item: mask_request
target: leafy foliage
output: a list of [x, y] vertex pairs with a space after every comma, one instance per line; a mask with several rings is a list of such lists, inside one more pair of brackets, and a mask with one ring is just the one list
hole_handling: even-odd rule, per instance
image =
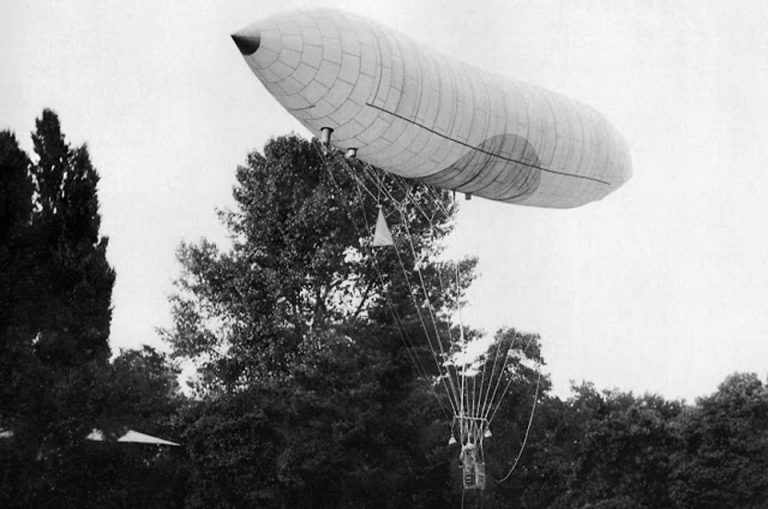
[[157, 500], [158, 492], [143, 492], [144, 476], [168, 459], [156, 451], [120, 450], [105, 444], [91, 444], [84, 440], [93, 428], [100, 428], [113, 438], [131, 425], [150, 431], [170, 428], [181, 401], [173, 395], [176, 375], [165, 357], [150, 349], [123, 353], [110, 365], [108, 340], [111, 315], [111, 295], [115, 274], [106, 259], [107, 239], [99, 235], [100, 221], [97, 192], [98, 177], [85, 146], [70, 147], [61, 131], [57, 115], [44, 109], [32, 137], [37, 160], [31, 162], [10, 132], [0, 132], [0, 409], [0, 430], [5, 435], [0, 444], [0, 505], [7, 507], [96, 507], [123, 505], [126, 500]]
[[56, 114], [45, 109], [32, 136], [38, 161], [30, 163], [9, 133], [3, 133], [3, 187], [9, 190], [9, 213], [3, 217], [3, 227], [8, 239], [7, 263], [1, 269], [9, 291], [4, 299], [8, 304], [5, 319], [1, 324], [3, 371], [3, 425], [18, 431], [29, 445], [36, 443], [34, 456], [43, 457], [60, 447], [70, 446], [89, 430], [95, 417], [100, 411], [95, 400], [87, 397], [101, 370], [107, 364], [109, 325], [111, 316], [110, 301], [114, 275], [106, 260], [107, 239], [98, 236], [99, 219], [96, 191], [98, 177], [90, 162], [85, 146], [72, 148], [65, 142]]
[[[174, 304], [175, 326], [164, 333], [178, 355], [196, 361], [202, 368], [198, 391], [202, 399], [189, 416], [187, 438], [192, 445], [192, 473], [196, 486], [187, 502], [195, 506], [354, 507], [363, 505], [441, 507], [458, 501], [456, 460], [444, 444], [448, 420], [439, 410], [446, 400], [435, 399], [430, 344], [436, 336], [423, 334], [420, 321], [434, 312], [440, 334], [449, 334], [448, 316], [473, 278], [474, 259], [461, 262], [459, 289], [450, 288], [452, 265], [437, 262], [441, 238], [450, 230], [451, 202], [420, 187], [405, 189], [398, 180], [353, 163], [350, 169], [339, 159], [325, 160], [312, 143], [291, 137], [272, 140], [261, 155], [253, 152], [237, 173], [236, 211], [221, 214], [232, 234], [233, 248], [226, 252], [207, 242], [182, 246], [178, 254], [184, 270]], [[688, 507], [682, 487], [696, 484], [683, 478], [686, 422], [698, 409], [651, 395], [637, 396], [617, 391], [598, 392], [589, 384], [577, 386], [568, 401], [548, 396], [549, 384], [527, 361], [543, 364], [538, 337], [507, 329], [497, 332], [495, 343], [481, 365], [511, 387], [497, 414], [487, 456], [488, 490], [467, 500], [488, 507]], [[392, 212], [387, 221], [398, 239], [413, 238], [413, 248], [404, 242], [395, 250], [372, 250], [368, 240], [381, 201]], [[538, 406], [529, 441], [512, 476], [500, 484], [520, 453], [537, 385]], [[492, 360], [514, 348], [513, 362], [502, 373], [494, 371]], [[425, 285], [427, 296], [413, 292], [416, 280]]]
[[[271, 140], [262, 154], [250, 153], [246, 166], [238, 168], [234, 195], [238, 209], [221, 214], [232, 235], [233, 248], [225, 253], [207, 241], [182, 245], [178, 253], [185, 272], [178, 282], [179, 292], [173, 299], [174, 327], [164, 333], [178, 355], [204, 363], [206, 390], [218, 384], [228, 389], [273, 377], [286, 376], [301, 359], [296, 357], [304, 339], [319, 331], [373, 323], [395, 328], [389, 306], [394, 306], [410, 336], [419, 328], [412, 302], [413, 284], [420, 276], [412, 269], [416, 260], [425, 267], [421, 271], [434, 309], [442, 310], [457, 298], [456, 291], [440, 292], [441, 280], [449, 280], [450, 267], [432, 260], [440, 249], [438, 240], [451, 230], [452, 205], [445, 194], [435, 198], [424, 190], [403, 190], [391, 177], [387, 187], [404, 205], [402, 214], [393, 214], [388, 220], [394, 233], [408, 229], [409, 249], [381, 250], [372, 256], [368, 227], [376, 217], [378, 204], [364, 194], [360, 186], [338, 160], [326, 161], [313, 143], [293, 137]], [[460, 265], [462, 289], [470, 283], [475, 260], [466, 260]], [[405, 277], [390, 277], [401, 272], [400, 267], [406, 267]], [[432, 212], [425, 219], [417, 210]], [[437, 214], [435, 202], [440, 204], [441, 215]]]
[[[223, 505], [358, 506], [362, 501], [399, 494], [402, 505], [412, 497], [443, 501], [448, 464], [446, 453], [435, 454], [437, 429], [443, 442], [447, 433], [445, 420], [439, 420], [440, 405], [449, 406], [422, 375], [436, 371], [428, 348], [436, 340], [425, 336], [420, 323], [425, 313], [446, 311], [471, 281], [474, 259], [461, 262], [458, 291], [439, 293], [442, 280], [452, 280], [453, 267], [433, 260], [440, 251], [439, 239], [451, 230], [452, 205], [445, 195], [435, 196], [422, 189], [404, 188], [390, 176], [381, 199], [374, 199], [352, 172], [364, 175], [367, 169], [323, 157], [315, 143], [293, 137], [271, 140], [262, 154], [250, 153], [246, 166], [238, 168], [234, 195], [238, 210], [221, 213], [234, 241], [228, 253], [205, 241], [180, 247], [179, 258], [185, 270], [173, 301], [174, 327], [164, 333], [178, 355], [196, 361], [200, 367], [199, 394], [204, 397], [194, 414], [189, 437], [197, 460], [196, 479], [210, 489], [190, 497], [196, 505], [211, 505], [214, 499], [230, 501]], [[392, 200], [402, 207], [388, 218], [390, 228], [408, 238], [408, 249], [372, 250], [369, 239], [380, 202]], [[259, 437], [255, 444], [238, 439], [208, 442], [212, 427]], [[412, 283], [423, 279], [433, 309], [427, 309], [423, 296], [417, 300]], [[231, 473], [244, 463], [260, 464], [258, 479], [253, 472]], [[431, 371], [414, 369], [413, 357], [432, 362]], [[229, 409], [241, 409], [245, 400], [253, 407], [242, 414]], [[437, 318], [438, 326], [446, 330], [451, 326]], [[215, 408], [223, 412], [217, 420], [210, 412]]]
[[[109, 363], [110, 296], [115, 274], [106, 261], [107, 240], [99, 234], [97, 176], [85, 146], [72, 148], [63, 137], [56, 114], [45, 109], [33, 134], [36, 160], [30, 160], [7, 130], [0, 134], [0, 394], [0, 506], [17, 507], [443, 507], [460, 504], [456, 450], [445, 446], [451, 416], [444, 390], [448, 380], [436, 378], [441, 360], [458, 348], [449, 318], [474, 276], [475, 260], [440, 262], [441, 240], [452, 228], [453, 206], [447, 195], [338, 158], [324, 158], [314, 143], [287, 136], [270, 141], [262, 154], [254, 152], [237, 172], [236, 210], [220, 213], [233, 238], [227, 251], [207, 241], [182, 245], [178, 253], [183, 269], [173, 304], [174, 327], [162, 332], [178, 357], [199, 367], [195, 401], [180, 396], [175, 362], [150, 347], [123, 352]], [[755, 374], [733, 374], [712, 394], [690, 405], [653, 395], [597, 390], [588, 382], [574, 387], [566, 400], [549, 395], [550, 383], [534, 365], [544, 365], [539, 336], [507, 328], [497, 331], [489, 351], [477, 364], [479, 376], [494, 376], [508, 391], [497, 412], [486, 449], [487, 491], [464, 494], [467, 506], [518, 508], [580, 508], [585, 509], [765, 507], [768, 492], [768, 388]], [[129, 427], [181, 441], [183, 449], [83, 441], [94, 426], [113, 439]], [[373, 249], [369, 237], [381, 204], [399, 249]], [[522, 448], [535, 395], [536, 410], [526, 448]], [[436, 335], [453, 338], [441, 358]]]
[[675, 456], [670, 482], [671, 495], [677, 507], [692, 508], [738, 507], [751, 508], [765, 507], [768, 496], [768, 390], [755, 374], [734, 374], [726, 379], [713, 395], [699, 399], [695, 408], [685, 413], [680, 420], [681, 451]]

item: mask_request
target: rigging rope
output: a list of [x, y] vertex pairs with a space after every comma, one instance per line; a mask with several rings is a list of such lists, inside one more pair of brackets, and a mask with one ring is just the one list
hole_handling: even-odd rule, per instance
[[[498, 400], [496, 407], [496, 409], [490, 417], [489, 422], [493, 422], [492, 421], [499, 409], [510, 387], [512, 382], [514, 381], [514, 377], [510, 376], [504, 390]], [[530, 343], [533, 339], [533, 336], [529, 336], [528, 341], [521, 351], [525, 352], [528, 348]], [[538, 371], [540, 376], [540, 369], [537, 369]]]
[[[409, 218], [407, 217], [405, 205], [409, 198], [411, 203], [422, 215], [428, 222], [430, 226], [430, 231], [434, 236], [434, 217], [427, 214], [416, 200], [410, 188], [406, 187], [404, 192], [405, 196], [402, 200], [397, 199], [386, 186], [381, 185], [380, 189], [396, 207], [401, 217], [401, 224], [405, 232], [414, 261], [414, 268], [417, 273], [433, 329], [442, 355], [446, 357], [449, 352], [443, 347], [438, 326], [436, 316], [418, 260], [419, 256], [417, 254], [411, 231], [408, 227]], [[375, 183], [382, 182], [380, 173], [371, 166], [366, 164], [364, 168], [369, 179]], [[453, 335], [449, 324], [445, 324], [449, 337], [449, 344], [454, 344]], [[407, 279], [407, 272], [398, 253], [397, 254], [401, 263], [401, 267]], [[441, 271], [437, 271], [441, 289], [443, 291]], [[439, 200], [433, 200], [437, 206], [443, 206]], [[452, 378], [449, 364], [445, 369]], [[358, 176], [352, 173], [352, 177], [359, 180]]]
[[[505, 371], [506, 367], [509, 357], [509, 353], [512, 349], [516, 340], [517, 340], [517, 336], [515, 336], [512, 341], [510, 345], [508, 345], [505, 351], [505, 359], [503, 364], [496, 379], [496, 383], [492, 394], [490, 400], [488, 400], [489, 405], [493, 406], [492, 405], [495, 400], [498, 389], [501, 383], [502, 375]], [[487, 406], [486, 408], [486, 413], [483, 414], [483, 417], [487, 417]], [[496, 354], [498, 356], [498, 348]]]
[[[462, 380], [460, 416], [465, 408], [463, 403], [466, 397], [470, 417], [480, 418], [489, 425], [493, 421], [503, 402], [515, 377], [510, 376], [509, 380], [497, 399], [498, 391], [502, 377], [505, 372], [509, 361], [510, 353], [515, 347], [516, 335], [504, 351], [504, 359], [491, 397], [488, 399], [495, 369], [498, 364], [499, 348], [494, 348], [493, 366], [484, 392], [486, 365], [488, 361], [487, 357], [481, 357], [482, 369], [479, 395], [476, 387], [477, 373], [472, 374], [472, 390], [467, 394], [466, 387], [467, 368], [472, 366], [467, 361], [467, 343], [461, 316], [461, 311], [458, 263], [455, 268], [457, 309], [460, 331], [460, 340], [462, 344], [461, 375]], [[531, 410], [523, 441], [511, 469], [499, 483], [506, 481], [515, 470], [525, 449], [533, 422], [540, 389], [541, 367], [537, 362], [537, 381]], [[470, 427], [475, 436], [479, 435], [478, 444], [482, 457], [482, 441], [481, 424], [470, 421]], [[442, 209], [446, 217], [451, 217], [439, 198], [431, 194], [429, 186], [425, 186], [426, 192], [433, 200], [437, 207]], [[426, 214], [415, 200], [411, 200], [414, 206], [430, 224], [433, 229], [433, 218]], [[411, 196], [410, 189], [401, 177], [395, 176], [394, 180], [398, 182], [402, 188], [406, 187], [405, 200]], [[439, 270], [438, 277], [442, 292], [445, 292]], [[524, 355], [532, 339], [530, 338], [523, 349]], [[390, 199], [396, 203], [398, 202], [389, 193]], [[370, 172], [371, 168], [365, 168]]]
[[506, 481], [512, 474], [516, 468], [526, 446], [537, 406], [538, 397], [540, 388], [541, 372], [539, 368], [535, 392], [531, 410], [524, 438], [521, 444], [521, 447], [514, 461], [512, 466], [508, 472], [501, 480], [497, 481], [497, 485]]
[[[433, 355], [433, 359], [443, 384], [446, 385], [443, 377], [441, 367], [437, 360], [439, 356], [435, 350], [427, 324], [421, 312], [421, 308], [416, 300], [413, 287], [408, 276], [408, 272], [396, 243], [394, 250], [410, 295], [417, 313], [418, 318], [427, 339], [427, 342]], [[423, 277], [420, 269], [416, 263], [415, 267], [422, 282], [422, 287], [425, 291], [426, 300], [435, 331], [436, 339], [441, 354], [445, 354], [432, 310], [428, 294], [423, 283]], [[458, 396], [456, 388], [449, 370], [445, 369], [448, 376], [448, 385], [451, 386], [446, 388], [451, 405], [455, 412], [457, 408]], [[407, 236], [415, 261], [417, 257], [410, 233], [407, 227], [407, 219], [406, 215], [402, 210], [398, 209], [402, 219], [401, 223], [407, 232]], [[341, 165], [349, 176], [358, 184], [367, 189], [365, 185], [350, 167], [346, 160], [341, 160]], [[381, 188], [397, 203], [382, 184]], [[377, 199], [376, 195], [368, 190], [368, 193], [372, 198]]]
[[[517, 335], [507, 344], [503, 354], [504, 360], [498, 372], [500, 342], [493, 349], [493, 359], [490, 373], [486, 379], [487, 364], [491, 363], [487, 355], [483, 353], [469, 363], [468, 341], [461, 315], [461, 283], [458, 261], [454, 266], [456, 290], [455, 303], [458, 321], [459, 337], [456, 344], [450, 323], [446, 324], [448, 334], [449, 348], [445, 348], [441, 339], [436, 310], [433, 306], [421, 265], [424, 252], [417, 252], [414, 236], [408, 225], [412, 218], [406, 205], [411, 205], [410, 212], [419, 214], [427, 221], [433, 240], [436, 232], [435, 219], [438, 211], [442, 212], [445, 220], [450, 219], [455, 209], [455, 196], [450, 208], [446, 208], [440, 192], [424, 184], [417, 192], [412, 184], [397, 174], [388, 180], [398, 186], [404, 197], [398, 199], [384, 181], [382, 172], [365, 163], [359, 175], [343, 157], [340, 165], [354, 182], [361, 208], [366, 232], [371, 229], [366, 213], [364, 191], [381, 209], [382, 197], [386, 197], [400, 216], [399, 229], [404, 232], [413, 260], [413, 266], [424, 301], [421, 306], [416, 297], [419, 292], [415, 290], [408, 275], [408, 270], [393, 235], [395, 255], [437, 369], [438, 383], [442, 382], [455, 417], [459, 419], [460, 434], [474, 437], [480, 457], [485, 458], [482, 449], [484, 432], [496, 416], [515, 378], [511, 374], [500, 395], [498, 391], [509, 362], [510, 352], [514, 350]], [[367, 246], [388, 305], [398, 327], [402, 339], [419, 375], [429, 377], [428, 372], [415, 353], [415, 344], [408, 339], [404, 326], [385, 287], [386, 283], [374, 249]], [[531, 411], [521, 447], [509, 472], [497, 484], [506, 481], [516, 469], [527, 443], [534, 417], [540, 389], [541, 365], [537, 362], [537, 379]], [[437, 210], [431, 215], [426, 212], [418, 200], [427, 197]], [[449, 357], [453, 344], [460, 348], [461, 356], [458, 364]], [[439, 266], [436, 271], [441, 294], [447, 296], [441, 270]], [[327, 164], [326, 169], [337, 188], [344, 193]], [[430, 328], [433, 330], [439, 353], [434, 348]], [[433, 393], [444, 412], [447, 410], [437, 394]], [[522, 351], [524, 356], [532, 339], [531, 336]], [[360, 239], [365, 238], [359, 234], [356, 221], [351, 220]], [[422, 305], [426, 308], [428, 320], [422, 315]], [[338, 152], [331, 150], [332, 157], [338, 160]], [[477, 362], [482, 362], [482, 371], [478, 373]], [[375, 190], [369, 188], [365, 180], [371, 181]], [[478, 374], [480, 378], [479, 392], [477, 385]], [[461, 380], [454, 383], [454, 375]], [[497, 372], [496, 384], [492, 380]], [[464, 493], [462, 489], [462, 506], [464, 502]]]
[[[402, 340], [406, 347], [406, 351], [414, 364], [416, 368], [417, 373], [427, 379], [429, 378], [426, 369], [421, 362], [417, 355], [413, 351], [415, 347], [406, 334], [401, 320], [388, 293], [385, 289], [385, 281], [374, 249], [368, 246], [370, 258], [373, 260], [375, 269], [389, 308], [395, 320]], [[347, 197], [344, 193], [343, 189], [336, 179], [328, 165], [325, 161], [325, 155], [318, 149], [329, 177], [339, 192], [340, 196]], [[349, 213], [352, 224], [355, 229], [357, 237], [361, 239], [366, 237], [361, 234], [356, 221]], [[443, 411], [448, 415], [448, 411], [442, 401], [434, 392], [433, 394]], [[363, 208], [362, 215], [366, 225], [366, 231], [371, 229]], [[362, 192], [359, 186], [360, 182], [356, 182], [356, 189], [362, 204]], [[455, 407], [452, 399], [450, 393], [448, 394], [452, 409], [455, 413]], [[347, 210], [351, 210], [351, 205], [347, 199]]]
[[[404, 192], [404, 200], [398, 200], [387, 187], [382, 186], [382, 190], [391, 201], [398, 206], [397, 210], [400, 212], [402, 221], [415, 261], [416, 255], [411, 233], [407, 226], [408, 219], [404, 212], [406, 203], [409, 199], [414, 208], [426, 219], [430, 226], [430, 231], [434, 237], [434, 217], [427, 214], [415, 198], [412, 189], [402, 178], [393, 175], [395, 181]], [[417, 264], [415, 267], [418, 273], [426, 299], [432, 322], [439, 342], [439, 335], [437, 323], [420, 269]], [[446, 219], [450, 218], [451, 212], [446, 209], [440, 198], [430, 194], [428, 186], [424, 186], [425, 193], [439, 209], [443, 211]], [[459, 407], [464, 410], [464, 401], [467, 395], [464, 380], [465, 374], [464, 365], [462, 364]], [[381, 175], [371, 165], [367, 164], [363, 166], [369, 179], [376, 182], [381, 180], [375, 175]], [[442, 277], [442, 271], [437, 270], [438, 281], [442, 294], [445, 294], [445, 288]], [[450, 324], [446, 324], [450, 344], [456, 344], [453, 335]], [[464, 346], [463, 326], [461, 326], [459, 344]], [[460, 290], [457, 284], [457, 307], [460, 299]], [[451, 368], [445, 368], [450, 372]], [[443, 352], [441, 341], [441, 352]]]

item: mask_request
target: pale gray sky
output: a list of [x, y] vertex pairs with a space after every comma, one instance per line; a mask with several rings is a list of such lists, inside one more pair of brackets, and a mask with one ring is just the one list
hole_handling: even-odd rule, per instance
[[102, 178], [100, 186], [104, 233], [111, 237], [108, 257], [117, 270], [112, 331], [112, 348], [160, 343], [153, 328], [169, 323], [167, 297], [180, 270], [173, 253], [181, 240], [226, 239], [213, 209], [230, 205], [235, 166], [273, 135], [305, 131], [254, 78], [228, 36], [241, 26], [281, 10], [318, 5], [338, 7], [387, 24], [436, 49], [495, 72], [550, 88], [596, 107], [627, 137], [634, 158], [634, 179], [602, 202], [564, 211], [509, 206], [477, 199], [464, 203], [450, 252], [479, 255], [481, 276], [472, 290], [465, 320], [490, 331], [504, 324], [540, 333], [557, 393], [565, 395], [569, 379], [594, 381], [597, 385], [690, 398], [710, 392], [733, 370], [768, 373], [768, 244], [765, 231], [768, 199], [768, 9], [763, 2], [643, 1], [324, 1], [96, 1], [5, 1], [0, 22], [0, 128], [13, 128], [29, 150], [28, 134], [43, 107], [55, 108], [72, 143], [87, 141]]

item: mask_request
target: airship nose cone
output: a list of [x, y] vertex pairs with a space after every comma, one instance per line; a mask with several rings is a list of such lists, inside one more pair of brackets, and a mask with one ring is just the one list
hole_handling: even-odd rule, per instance
[[259, 34], [251, 34], [245, 35], [236, 33], [231, 35], [232, 38], [239, 50], [244, 56], [249, 56], [256, 52], [260, 46], [261, 38]]

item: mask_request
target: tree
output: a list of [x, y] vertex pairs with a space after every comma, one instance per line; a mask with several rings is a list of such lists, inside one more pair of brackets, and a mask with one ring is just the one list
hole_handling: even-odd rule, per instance
[[10, 328], [19, 327], [30, 320], [28, 311], [22, 308], [30, 300], [27, 296], [30, 290], [27, 280], [18, 276], [29, 266], [29, 261], [24, 259], [30, 255], [25, 245], [26, 238], [31, 220], [33, 202], [32, 198], [33, 186], [29, 168], [30, 163], [27, 156], [19, 146], [15, 137], [10, 131], [0, 131], [0, 326], [3, 334], [8, 334]]
[[683, 408], [681, 403], [664, 399], [655, 395], [636, 396], [620, 391], [597, 391], [591, 383], [572, 386], [572, 396], [565, 400], [544, 395], [538, 408], [528, 447], [510, 484], [516, 484], [520, 508], [632, 508], [673, 507], [669, 491], [669, 477], [672, 470], [672, 459], [680, 447], [677, 422]]
[[[446, 193], [435, 198], [423, 189], [405, 190], [390, 179], [384, 184], [402, 200], [409, 191], [405, 215], [390, 215], [390, 226], [395, 233], [408, 229], [414, 251], [401, 249], [401, 261], [392, 250], [379, 252], [375, 260], [366, 241], [377, 212], [377, 203], [370, 199], [337, 160], [326, 162], [315, 144], [294, 137], [274, 139], [265, 146], [264, 154], [249, 153], [246, 166], [239, 167], [234, 195], [238, 210], [220, 214], [233, 237], [233, 248], [225, 253], [205, 240], [196, 245], [181, 245], [178, 255], [185, 272], [178, 282], [180, 292], [172, 300], [176, 326], [165, 334], [178, 355], [199, 360], [213, 379], [231, 389], [239, 383], [288, 373], [303, 339], [314, 332], [354, 322], [377, 321], [395, 328], [388, 303], [398, 311], [406, 328], [414, 325], [415, 315], [403, 277], [389, 278], [400, 273], [400, 264], [407, 268], [410, 281], [415, 281], [414, 258], [424, 259], [428, 285], [436, 310], [451, 304], [452, 292], [439, 292], [436, 274], [439, 270], [447, 277], [448, 267], [432, 260], [440, 248], [439, 241], [451, 228], [452, 206]], [[461, 266], [462, 287], [468, 286], [475, 260], [466, 260]], [[435, 219], [421, 217], [415, 210], [430, 210]], [[381, 289], [380, 273], [387, 277], [386, 292]], [[449, 213], [437, 218], [436, 203]]]
[[19, 364], [28, 366], [31, 354], [31, 345], [23, 340], [31, 337], [30, 327], [33, 315], [33, 303], [37, 294], [32, 278], [34, 271], [34, 253], [29, 244], [29, 234], [33, 203], [33, 187], [29, 167], [30, 163], [26, 154], [20, 148], [14, 135], [6, 130], [0, 133], [0, 350], [0, 373], [4, 383], [0, 384], [0, 425], [8, 426], [14, 414], [13, 410], [17, 405], [18, 391], [21, 385], [16, 377], [16, 368]]
[[423, 506], [445, 504], [447, 463], [444, 453], [438, 461], [425, 457], [445, 441], [445, 428], [438, 434], [428, 426], [423, 430], [424, 422], [431, 423], [437, 410], [429, 395], [420, 393], [401, 395], [392, 392], [391, 368], [369, 348], [359, 348], [342, 338], [325, 337], [323, 349], [293, 382], [281, 385], [259, 385], [231, 394], [220, 395], [198, 404], [188, 418], [189, 428], [184, 437], [193, 464], [190, 495], [186, 503], [192, 507], [359, 507], [378, 503], [381, 507]]
[[108, 239], [99, 235], [100, 221], [97, 188], [99, 177], [91, 162], [86, 145], [71, 148], [61, 131], [58, 117], [51, 110], [44, 110], [41, 118], [36, 121], [36, 131], [31, 135], [38, 161], [31, 168], [35, 186], [35, 212], [33, 216], [33, 230], [41, 247], [41, 263], [45, 268], [46, 279], [41, 282], [43, 297], [39, 306], [41, 310], [36, 319], [39, 335], [36, 346], [38, 356], [45, 361], [58, 366], [77, 365], [96, 359], [103, 361], [109, 357], [108, 339], [111, 316], [111, 295], [115, 275], [106, 258]]
[[[447, 438], [447, 419], [439, 418], [440, 405], [448, 406], [431, 385], [436, 369], [428, 341], [419, 319], [432, 312], [442, 332], [450, 327], [445, 318], [473, 277], [474, 260], [463, 260], [459, 266], [459, 287], [445, 288], [444, 281], [454, 281], [454, 265], [436, 261], [441, 239], [451, 228], [452, 204], [446, 193], [436, 195], [422, 186], [405, 186], [396, 179], [352, 163], [351, 169], [339, 158], [324, 159], [316, 143], [288, 136], [269, 141], [262, 154], [249, 154], [246, 165], [237, 169], [236, 210], [220, 214], [232, 235], [233, 247], [225, 252], [207, 241], [181, 247], [178, 254], [184, 270], [173, 302], [174, 327], [164, 332], [178, 356], [193, 359], [200, 367], [199, 394], [206, 398], [194, 415], [188, 438], [196, 447], [198, 485], [215, 486], [226, 482], [229, 503], [296, 504], [311, 494], [326, 493], [319, 505], [359, 506], [359, 501], [400, 493], [408, 506], [412, 497], [445, 501], [448, 462], [445, 454], [435, 453], [438, 427], [441, 443]], [[387, 220], [396, 237], [408, 238], [407, 248], [371, 250], [370, 237], [380, 201], [371, 189], [381, 184], [385, 210], [392, 210]], [[246, 442], [210, 440], [213, 429], [263, 438], [256, 449]], [[260, 478], [244, 470], [224, 466], [259, 464]], [[414, 288], [416, 280], [430, 296], [431, 310]], [[224, 479], [202, 463], [229, 472]], [[252, 410], [237, 416], [245, 400]], [[213, 503], [200, 493], [201, 505]]]
[[[485, 443], [486, 488], [483, 503], [483, 507], [518, 507], [535, 478], [529, 469], [539, 467], [536, 451], [535, 436], [542, 419], [540, 413], [551, 386], [549, 379], [541, 373], [544, 360], [541, 354], [540, 338], [537, 334], [523, 333], [512, 328], [502, 328], [495, 333], [495, 340], [485, 357], [485, 371], [495, 388], [500, 395], [494, 401], [490, 412], [492, 435]], [[553, 478], [547, 478], [548, 490], [543, 493], [551, 494]], [[508, 389], [501, 398], [504, 388]], [[508, 475], [514, 466], [515, 471]], [[542, 494], [536, 496], [541, 499]]]
[[13, 432], [14, 456], [19, 462], [3, 465], [6, 475], [10, 472], [26, 482], [10, 483], [17, 492], [11, 498], [17, 503], [32, 505], [63, 488], [55, 476], [66, 467], [67, 451], [77, 448], [105, 410], [95, 387], [107, 374], [109, 352], [108, 339], [111, 314], [110, 300], [115, 274], [106, 260], [107, 239], [100, 236], [97, 189], [98, 177], [84, 145], [73, 148], [66, 141], [55, 113], [45, 109], [32, 136], [37, 161], [30, 162], [9, 132], [0, 133], [0, 151], [3, 191], [0, 258], [3, 301], [9, 305], [0, 312], [2, 374], [3, 380], [1, 426]]
[[754, 373], [737, 374], [728, 377], [711, 396], [699, 398], [695, 407], [687, 410], [681, 417], [679, 426], [683, 447], [675, 457], [670, 482], [672, 497], [677, 507], [688, 508], [740, 507], [747, 508], [764, 507], [768, 496], [768, 394], [768, 390]]
[[130, 429], [177, 440], [182, 435], [179, 415], [187, 403], [178, 391], [178, 370], [165, 355], [148, 346], [135, 350], [124, 350], [115, 358], [99, 380], [98, 386], [91, 389], [90, 398], [98, 398], [105, 410], [99, 418], [100, 429], [104, 431], [106, 440], [101, 442], [83, 441], [69, 451], [68, 464], [77, 466], [60, 473], [58, 483], [64, 486], [56, 495], [53, 506], [69, 505], [75, 507], [182, 507], [188, 475], [184, 451], [179, 447], [175, 447], [130, 443], [118, 443], [114, 440]]
[[605, 391], [602, 396], [603, 403], [585, 429], [575, 470], [569, 484], [571, 494], [566, 500], [582, 500], [593, 503], [601, 503], [613, 500], [619, 500], [628, 507], [669, 507], [671, 503], [668, 490], [668, 478], [670, 471], [670, 456], [678, 447], [677, 435], [674, 423], [683, 408], [678, 402], [668, 402], [661, 397], [650, 395], [636, 397], [629, 393]]

